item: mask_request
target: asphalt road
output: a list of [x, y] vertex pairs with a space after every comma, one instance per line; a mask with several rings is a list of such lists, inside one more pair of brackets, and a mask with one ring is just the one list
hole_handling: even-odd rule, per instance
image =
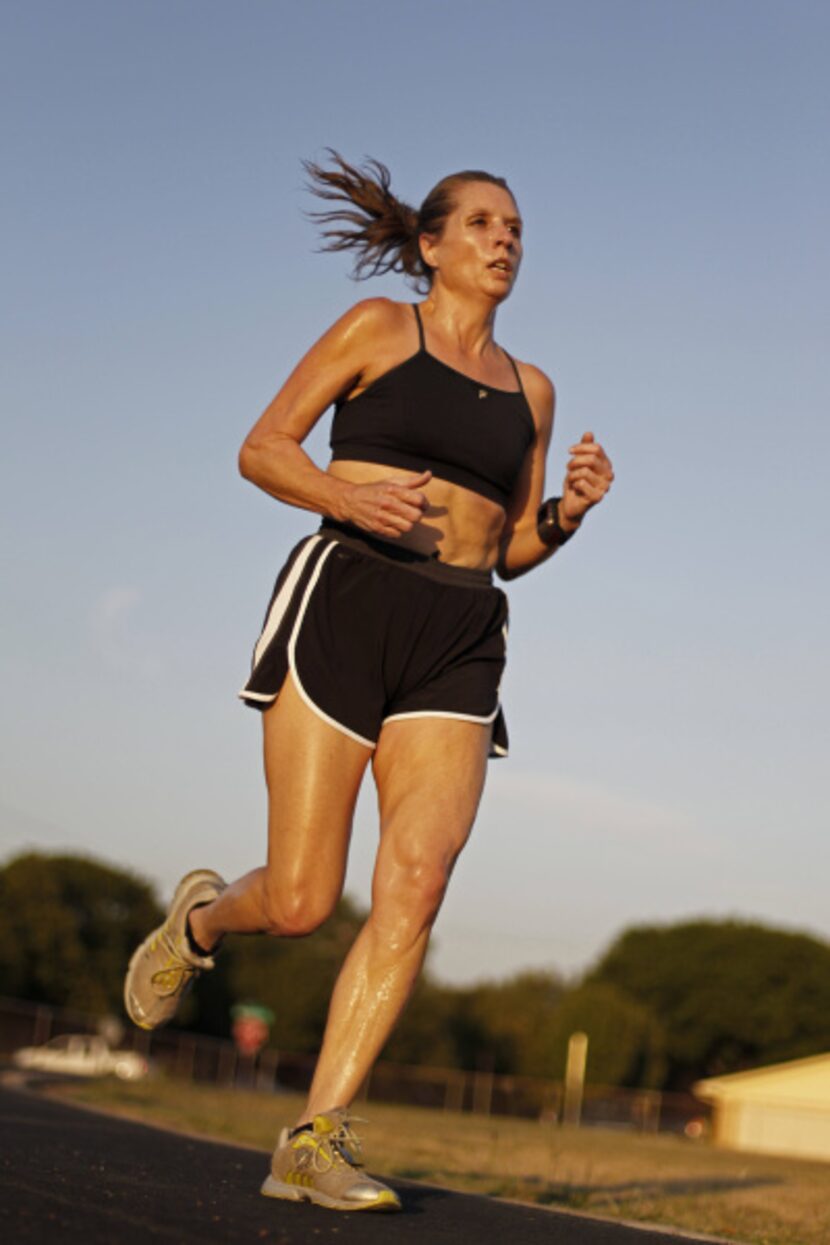
[[0, 1089], [0, 1240], [15, 1245], [44, 1245], [67, 1241], [84, 1245], [146, 1245], [151, 1242], [204, 1245], [244, 1242], [290, 1245], [503, 1245], [680, 1245], [678, 1236], [520, 1206], [408, 1182], [396, 1182], [405, 1210], [396, 1214], [330, 1212], [307, 1204], [284, 1203], [262, 1197], [257, 1191], [267, 1168], [267, 1156], [256, 1151], [188, 1138], [143, 1125], [91, 1112], [24, 1090]]

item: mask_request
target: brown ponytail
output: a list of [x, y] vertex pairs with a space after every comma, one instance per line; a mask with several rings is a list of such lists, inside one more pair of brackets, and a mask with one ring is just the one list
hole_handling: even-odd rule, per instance
[[467, 170], [444, 177], [430, 192], [418, 211], [397, 198], [390, 190], [391, 176], [387, 167], [377, 160], [368, 158], [361, 169], [349, 164], [335, 150], [327, 149], [335, 168], [327, 169], [311, 161], [303, 162], [310, 179], [309, 188], [318, 198], [350, 205], [309, 213], [313, 218], [333, 228], [323, 229], [323, 250], [334, 251], [354, 250], [357, 254], [352, 274], [358, 280], [392, 271], [406, 274], [421, 292], [429, 291], [433, 271], [423, 262], [418, 241], [420, 234], [441, 235], [445, 221], [455, 205], [454, 191], [461, 182], [490, 182], [510, 191], [506, 181], [483, 171]]

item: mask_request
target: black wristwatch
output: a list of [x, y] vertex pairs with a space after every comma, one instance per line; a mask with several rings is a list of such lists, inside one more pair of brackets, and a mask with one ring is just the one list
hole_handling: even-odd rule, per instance
[[537, 530], [540, 540], [548, 547], [555, 548], [564, 544], [574, 535], [578, 527], [566, 532], [561, 526], [559, 520], [559, 504], [562, 497], [552, 497], [544, 500], [537, 513]]

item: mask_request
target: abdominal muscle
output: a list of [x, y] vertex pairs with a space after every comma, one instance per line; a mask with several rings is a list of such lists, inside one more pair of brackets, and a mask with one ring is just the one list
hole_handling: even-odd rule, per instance
[[[421, 520], [409, 531], [396, 538], [380, 538], [427, 556], [438, 556], [441, 562], [476, 569], [491, 570], [497, 560], [499, 542], [505, 522], [505, 512], [501, 506], [470, 490], [441, 479], [433, 478], [422, 490], [428, 503]], [[330, 463], [327, 469], [329, 475], [356, 484], [411, 478], [413, 472], [380, 465], [348, 460], [338, 460]]]

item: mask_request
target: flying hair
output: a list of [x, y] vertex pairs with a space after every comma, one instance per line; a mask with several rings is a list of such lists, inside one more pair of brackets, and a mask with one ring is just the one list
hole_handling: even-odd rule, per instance
[[500, 186], [512, 194], [505, 179], [480, 170], [466, 170], [446, 176], [431, 190], [418, 211], [392, 194], [390, 170], [378, 160], [367, 158], [361, 167], [346, 162], [337, 151], [329, 148], [330, 169], [311, 161], [302, 162], [309, 178], [308, 189], [319, 198], [342, 206], [309, 212], [310, 216], [322, 225], [323, 251], [356, 251], [352, 275], [357, 280], [392, 272], [404, 273], [420, 292], [427, 292], [432, 282], [432, 271], [421, 256], [419, 238], [421, 234], [440, 236], [447, 218], [455, 205], [455, 192], [460, 183], [487, 182]]

